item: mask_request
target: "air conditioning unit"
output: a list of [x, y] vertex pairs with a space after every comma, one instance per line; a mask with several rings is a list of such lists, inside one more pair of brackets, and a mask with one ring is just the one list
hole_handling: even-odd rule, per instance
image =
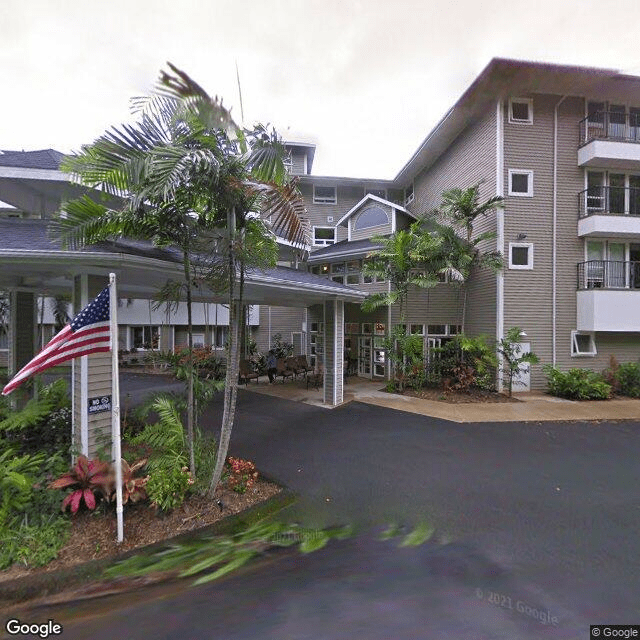
[[328, 223], [332, 223], [334, 219], [334, 217], [332, 216], [327, 216], [327, 221]]

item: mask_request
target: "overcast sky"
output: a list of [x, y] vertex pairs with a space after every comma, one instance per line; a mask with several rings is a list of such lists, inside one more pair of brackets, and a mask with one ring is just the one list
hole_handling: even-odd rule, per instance
[[637, 0], [527, 0], [460, 0], [455, 2], [422, 0], [263, 0], [259, 1], [179, 0], [0, 0], [0, 73], [3, 79], [0, 103], [0, 149], [53, 148], [67, 152], [93, 140], [108, 127], [129, 120], [129, 98], [150, 91], [167, 59], [186, 71], [211, 93], [221, 95], [240, 121], [236, 63], [239, 68], [246, 124], [258, 121], [274, 124], [284, 138], [317, 143], [314, 174], [393, 178], [428, 133], [493, 56], [613, 68], [640, 75], [640, 24]]

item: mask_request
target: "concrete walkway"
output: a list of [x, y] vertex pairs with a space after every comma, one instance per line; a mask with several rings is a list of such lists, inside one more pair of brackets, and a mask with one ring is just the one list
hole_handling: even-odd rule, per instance
[[[344, 404], [355, 401], [460, 423], [493, 422], [509, 422], [585, 420], [640, 420], [640, 399], [616, 399], [605, 401], [579, 401], [565, 400], [537, 392], [515, 394], [518, 402], [502, 403], [473, 403], [455, 404], [442, 401], [428, 400], [388, 393], [384, 389], [384, 382], [367, 380], [359, 378], [350, 378], [344, 388]], [[257, 384], [251, 384], [245, 388], [256, 392], [321, 407], [330, 408], [322, 403], [322, 389], [306, 388], [306, 381], [296, 380], [269, 384], [264, 378]]]

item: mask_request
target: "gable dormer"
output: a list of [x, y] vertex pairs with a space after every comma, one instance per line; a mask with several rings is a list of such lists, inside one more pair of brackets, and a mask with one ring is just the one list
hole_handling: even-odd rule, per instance
[[389, 235], [400, 229], [408, 227], [411, 221], [415, 220], [415, 216], [401, 206], [377, 196], [369, 193], [338, 221], [336, 226], [346, 226], [348, 230], [348, 240], [352, 241], [365, 239], [378, 235]]

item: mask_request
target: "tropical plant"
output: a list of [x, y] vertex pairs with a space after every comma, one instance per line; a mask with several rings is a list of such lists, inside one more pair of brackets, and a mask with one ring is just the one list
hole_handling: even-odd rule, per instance
[[160, 468], [155, 470], [150, 473], [146, 486], [146, 491], [151, 501], [152, 505], [157, 507], [163, 511], [167, 511], [181, 506], [184, 501], [187, 492], [194, 481], [191, 477], [188, 467], [177, 467], [173, 466], [168, 468]]
[[485, 202], [480, 203], [480, 183], [466, 189], [454, 188], [443, 192], [440, 209], [433, 214], [440, 215], [462, 229], [467, 238], [460, 238], [451, 227], [431, 221], [431, 226], [436, 228], [442, 239], [442, 256], [458, 282], [465, 285], [464, 289], [462, 319], [462, 332], [465, 332], [468, 291], [469, 285], [475, 271], [486, 268], [498, 272], [503, 266], [502, 254], [498, 251], [483, 251], [480, 246], [487, 241], [496, 238], [496, 233], [491, 231], [473, 235], [475, 221], [481, 216], [485, 217], [503, 205], [503, 198], [498, 196], [489, 197]]
[[398, 305], [400, 322], [404, 325], [405, 317], [405, 308], [409, 290], [411, 285], [423, 288], [436, 286], [439, 281], [436, 274], [419, 270], [420, 262], [416, 257], [416, 248], [419, 241], [420, 223], [413, 223], [410, 228], [397, 231], [389, 236], [375, 236], [371, 239], [378, 247], [368, 255], [363, 264], [363, 274], [389, 281], [391, 285], [390, 291], [371, 294], [365, 300], [360, 307], [366, 312], [370, 312], [384, 306]]
[[271, 348], [274, 352], [276, 359], [285, 359], [292, 356], [294, 349], [294, 345], [288, 342], [283, 339], [282, 334], [277, 333], [272, 336], [271, 343]]
[[88, 459], [85, 455], [80, 455], [76, 463], [69, 471], [50, 483], [49, 487], [55, 489], [66, 489], [71, 488], [72, 492], [65, 497], [60, 508], [63, 512], [70, 506], [71, 513], [76, 515], [83, 501], [87, 508], [91, 510], [95, 509], [97, 501], [101, 497], [107, 499], [111, 492], [109, 466], [106, 462]]
[[[134, 503], [147, 498], [146, 485], [150, 476], [136, 477], [135, 473], [144, 468], [147, 462], [147, 458], [142, 458], [130, 465], [125, 459], [121, 459], [122, 479], [122, 503], [126, 505], [129, 501]], [[112, 475], [111, 479], [115, 486], [115, 470], [112, 470]], [[114, 485], [111, 493], [116, 490]]]
[[[306, 243], [307, 230], [301, 219], [305, 207], [295, 184], [288, 183], [283, 162], [284, 148], [276, 134], [259, 125], [247, 131], [237, 126], [220, 99], [211, 97], [185, 73], [169, 64], [170, 72], [161, 74], [160, 86], [152, 96], [134, 101], [141, 118], [136, 124], [112, 129], [64, 166], [88, 186], [102, 189], [111, 197], [124, 197], [124, 204], [118, 209], [110, 208], [87, 197], [66, 205], [58, 224], [58, 235], [67, 242], [83, 244], [121, 236], [151, 239], [159, 245], [180, 247], [184, 270], [183, 290], [188, 312], [189, 350], [193, 347], [191, 312], [193, 281], [200, 275], [194, 267], [194, 258], [198, 255], [197, 267], [206, 273], [209, 286], [226, 289], [230, 303], [230, 330], [223, 415], [217, 462], [211, 481], [212, 493], [220, 480], [234, 420], [240, 354], [238, 349], [239, 331], [243, 315], [244, 277], [249, 266], [274, 266], [278, 252], [271, 231], [295, 243]], [[187, 412], [187, 433], [191, 471], [195, 476], [193, 370], [190, 366]], [[269, 220], [269, 228], [254, 212]]]
[[32, 497], [32, 490], [35, 476], [39, 470], [44, 460], [44, 454], [16, 456], [14, 448], [8, 447], [0, 455], [0, 529], [7, 526], [11, 519], [23, 512], [28, 507]]
[[423, 385], [425, 378], [423, 355], [423, 340], [421, 335], [408, 334], [404, 325], [397, 325], [383, 341], [383, 345], [388, 355], [394, 371], [394, 383], [400, 392], [404, 391], [406, 384], [416, 389]]
[[613, 377], [615, 381], [615, 389], [620, 395], [632, 397], [636, 398], [640, 397], [640, 365], [637, 363], [630, 362], [617, 364]]
[[605, 400], [611, 397], [612, 389], [611, 385], [607, 383], [602, 375], [588, 369], [572, 368], [566, 371], [562, 371], [556, 367], [549, 365], [544, 365], [543, 370], [547, 378], [548, 392], [552, 395], [563, 398], [579, 400]]
[[503, 377], [507, 384], [509, 398], [511, 397], [514, 379], [522, 370], [522, 366], [528, 364], [537, 364], [539, 360], [538, 356], [531, 352], [524, 352], [520, 344], [522, 332], [521, 327], [513, 327], [506, 332], [505, 337], [500, 340], [497, 351], [503, 357], [503, 363], [502, 367]]

